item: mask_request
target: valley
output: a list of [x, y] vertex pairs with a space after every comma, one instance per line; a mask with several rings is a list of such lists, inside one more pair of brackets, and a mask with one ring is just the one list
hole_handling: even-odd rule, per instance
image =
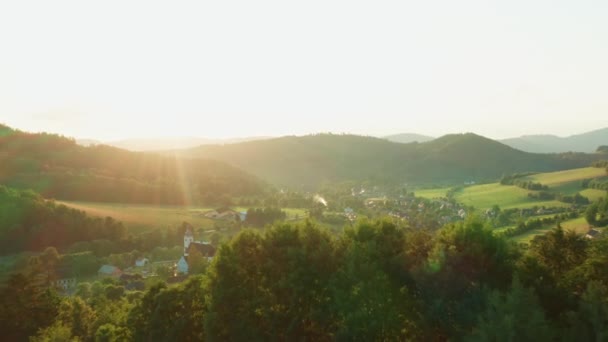
[[[362, 281], [359, 272], [349, 273], [362, 262], [393, 280], [376, 282], [370, 295], [381, 285], [393, 292], [401, 257], [407, 259], [407, 271], [419, 283], [435, 296], [435, 278], [449, 276], [452, 284], [459, 284], [460, 273], [451, 274], [444, 260], [458, 266], [460, 258], [476, 261], [478, 251], [491, 251], [482, 259], [496, 258], [492, 267], [479, 266], [494, 280], [528, 266], [511, 266], [521, 253], [542, 261], [550, 240], [574, 241], [588, 250], [592, 258], [608, 221], [608, 175], [602, 153], [531, 154], [519, 151], [492, 140], [473, 134], [450, 135], [424, 142], [398, 143], [364, 136], [327, 134], [260, 140], [155, 153], [130, 152], [101, 145], [79, 146], [74, 140], [50, 134], [31, 134], [0, 126], [0, 244], [0, 299], [10, 304], [18, 281], [25, 281], [38, 297], [43, 289], [53, 289], [68, 301], [74, 300], [101, 314], [109, 301], [117, 301], [123, 314], [136, 315], [145, 299], [140, 298], [160, 289], [162, 294], [191, 292], [195, 296], [202, 293], [189, 287], [205, 288], [220, 303], [223, 297], [214, 293], [230, 288], [256, 290], [260, 285], [249, 287], [246, 278], [261, 282], [268, 293], [280, 293], [284, 289], [268, 279], [279, 276], [279, 285], [297, 278], [297, 284], [318, 276], [321, 269], [329, 272], [309, 285], [323, 284], [318, 291], [334, 290], [337, 298]], [[101, 317], [93, 321], [99, 332], [103, 325], [124, 326], [123, 321]], [[347, 315], [338, 302], [330, 302], [336, 315]], [[396, 292], [389, 295], [394, 300], [406, 300]], [[13, 334], [33, 334], [21, 327]], [[124, 332], [142, 334], [141, 327]], [[469, 287], [472, 281], [466, 280], [458, 286]], [[129, 304], [130, 296], [135, 296], [133, 309]], [[217, 283], [239, 279], [235, 284]], [[550, 248], [565, 248], [562, 242]], [[246, 304], [250, 297], [237, 300]], [[309, 262], [315, 266], [306, 272]]]

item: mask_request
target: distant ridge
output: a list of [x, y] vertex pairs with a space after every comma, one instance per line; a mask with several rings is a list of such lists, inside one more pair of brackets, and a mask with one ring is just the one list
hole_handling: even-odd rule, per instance
[[97, 145], [102, 144], [128, 150], [138, 152], [157, 151], [189, 148], [204, 145], [220, 145], [259, 140], [269, 139], [269, 137], [265, 137], [252, 137], [221, 139], [212, 139], [197, 137], [156, 138], [137, 138], [114, 141], [101, 141], [90, 139], [81, 139], [77, 140], [77, 143], [83, 146]]
[[573, 152], [583, 152], [590, 153], [595, 152], [600, 145], [608, 145], [608, 127], [580, 134], [563, 137], [552, 135], [530, 135], [500, 140], [504, 144], [523, 151], [537, 153], [560, 153], [572, 151]]
[[385, 136], [383, 138], [390, 141], [400, 143], [407, 143], [418, 142], [420, 143], [430, 141], [436, 138], [434, 138], [434, 137], [412, 133], [399, 133], [401, 134], [397, 134]]
[[600, 156], [593, 154], [533, 154], [514, 149], [499, 142], [472, 133], [447, 135], [428, 142], [403, 144], [379, 138], [351, 135], [322, 134], [303, 136], [292, 136], [220, 146], [210, 145], [174, 152], [180, 156], [199, 157], [221, 160], [251, 172], [261, 178], [280, 186], [315, 188], [324, 183], [369, 180], [391, 184], [436, 183], [457, 183], [467, 181], [493, 181], [508, 173], [529, 171], [544, 172], [587, 166]]
[[252, 141], [269, 139], [271, 137], [265, 137], [250, 137], [221, 139], [213, 139], [197, 137], [183, 138], [169, 138], [147, 139], [129, 139], [110, 142], [106, 143], [111, 146], [117, 147], [133, 151], [156, 151], [176, 149], [180, 149], [205, 145], [216, 145], [231, 144]]

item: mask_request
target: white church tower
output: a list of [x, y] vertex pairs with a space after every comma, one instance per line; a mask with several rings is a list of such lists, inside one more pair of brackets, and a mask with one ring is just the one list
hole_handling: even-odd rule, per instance
[[194, 237], [192, 232], [190, 228], [188, 228], [185, 233], [184, 238], [184, 256], [188, 256], [188, 248], [190, 244], [190, 243], [194, 242]]

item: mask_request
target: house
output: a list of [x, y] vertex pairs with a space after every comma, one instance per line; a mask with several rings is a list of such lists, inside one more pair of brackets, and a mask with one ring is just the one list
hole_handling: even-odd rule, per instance
[[117, 278], [121, 276], [122, 272], [118, 267], [111, 265], [103, 265], [98, 271], [98, 276], [103, 277], [112, 277]]
[[135, 266], [138, 267], [142, 267], [146, 266], [146, 265], [149, 261], [149, 259], [145, 258], [138, 258], [135, 263]]
[[597, 230], [593, 229], [590, 229], [585, 236], [588, 239], [594, 239], [600, 236], [601, 234], [601, 232]]

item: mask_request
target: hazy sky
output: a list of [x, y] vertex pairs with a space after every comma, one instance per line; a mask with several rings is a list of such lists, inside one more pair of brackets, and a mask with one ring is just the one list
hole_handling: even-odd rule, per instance
[[565, 0], [441, 1], [328, 1], [163, 1], [18, 1], [0, 1], [0, 122], [25, 130], [46, 131], [105, 140], [129, 137], [172, 136], [230, 137], [260, 135], [300, 134], [323, 131], [348, 132], [376, 135], [409, 132], [437, 135], [450, 132], [472, 131], [495, 138], [534, 133], [553, 133], [565, 135], [608, 126], [608, 1]]

